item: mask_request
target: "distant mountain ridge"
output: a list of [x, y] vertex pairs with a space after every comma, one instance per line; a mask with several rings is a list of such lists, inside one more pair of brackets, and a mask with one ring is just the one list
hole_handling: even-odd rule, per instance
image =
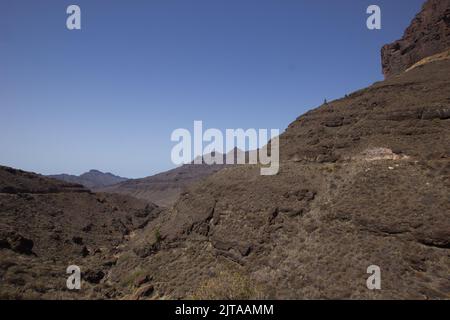
[[128, 178], [121, 177], [108, 172], [106, 173], [102, 172], [98, 170], [93, 169], [88, 172], [82, 174], [78, 176], [76, 175], [63, 174], [53, 175], [49, 175], [48, 177], [72, 183], [80, 184], [90, 189], [95, 189], [102, 188], [129, 180]]
[[[233, 164], [226, 164], [226, 154], [214, 153], [203, 155], [202, 164], [194, 164], [194, 161], [168, 171], [159, 173], [155, 175], [139, 179], [131, 179], [98, 189], [97, 191], [130, 195], [137, 198], [152, 202], [160, 206], [169, 207], [173, 205], [185, 188], [215, 173], [228, 166], [233, 166]], [[244, 154], [244, 158], [248, 158], [248, 153], [236, 148], [228, 152], [233, 152], [236, 160], [239, 154]], [[222, 158], [223, 164], [207, 164], [213, 155], [217, 159]]]

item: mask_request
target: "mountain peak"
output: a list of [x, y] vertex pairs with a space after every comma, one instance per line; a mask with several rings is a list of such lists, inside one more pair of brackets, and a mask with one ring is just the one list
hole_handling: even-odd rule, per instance
[[119, 183], [129, 179], [121, 177], [108, 172], [109, 173], [105, 173], [96, 169], [92, 169], [78, 176], [74, 175], [68, 175], [64, 174], [58, 175], [53, 175], [49, 177], [54, 178], [68, 182], [80, 184], [88, 188], [92, 189], [96, 189], [101, 188]]

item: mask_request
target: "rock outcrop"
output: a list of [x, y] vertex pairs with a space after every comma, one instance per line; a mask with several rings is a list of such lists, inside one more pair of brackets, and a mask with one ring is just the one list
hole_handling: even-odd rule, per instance
[[428, 0], [423, 6], [422, 10], [413, 20], [411, 24], [406, 30], [401, 40], [385, 45], [382, 49], [381, 53], [382, 59], [382, 70], [386, 78], [396, 75], [406, 70], [424, 58], [443, 52], [450, 49], [450, 0]]

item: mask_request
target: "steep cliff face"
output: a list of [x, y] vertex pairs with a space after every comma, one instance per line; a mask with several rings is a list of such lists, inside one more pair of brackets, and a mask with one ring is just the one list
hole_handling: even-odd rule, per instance
[[413, 20], [411, 24], [406, 30], [402, 39], [386, 45], [382, 48], [381, 54], [382, 58], [382, 69], [386, 78], [399, 74], [424, 58], [446, 51], [450, 48], [450, 0], [428, 0], [423, 6], [422, 10]]

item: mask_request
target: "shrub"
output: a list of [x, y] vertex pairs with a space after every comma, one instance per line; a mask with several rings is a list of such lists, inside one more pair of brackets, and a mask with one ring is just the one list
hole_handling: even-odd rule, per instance
[[252, 281], [251, 281], [249, 277], [242, 273], [237, 271], [225, 270], [227, 271], [221, 271], [218, 275], [203, 282], [191, 296], [192, 299], [201, 300], [220, 300], [224, 299], [229, 300], [239, 300], [260, 299], [264, 298], [261, 288]]
[[161, 236], [159, 228], [157, 228], [154, 233], [155, 235], [155, 243], [159, 243], [161, 240], [162, 239]]
[[136, 268], [121, 280], [120, 283], [121, 286], [128, 289], [132, 288], [136, 279], [137, 278], [147, 273], [144, 270], [140, 268]]

